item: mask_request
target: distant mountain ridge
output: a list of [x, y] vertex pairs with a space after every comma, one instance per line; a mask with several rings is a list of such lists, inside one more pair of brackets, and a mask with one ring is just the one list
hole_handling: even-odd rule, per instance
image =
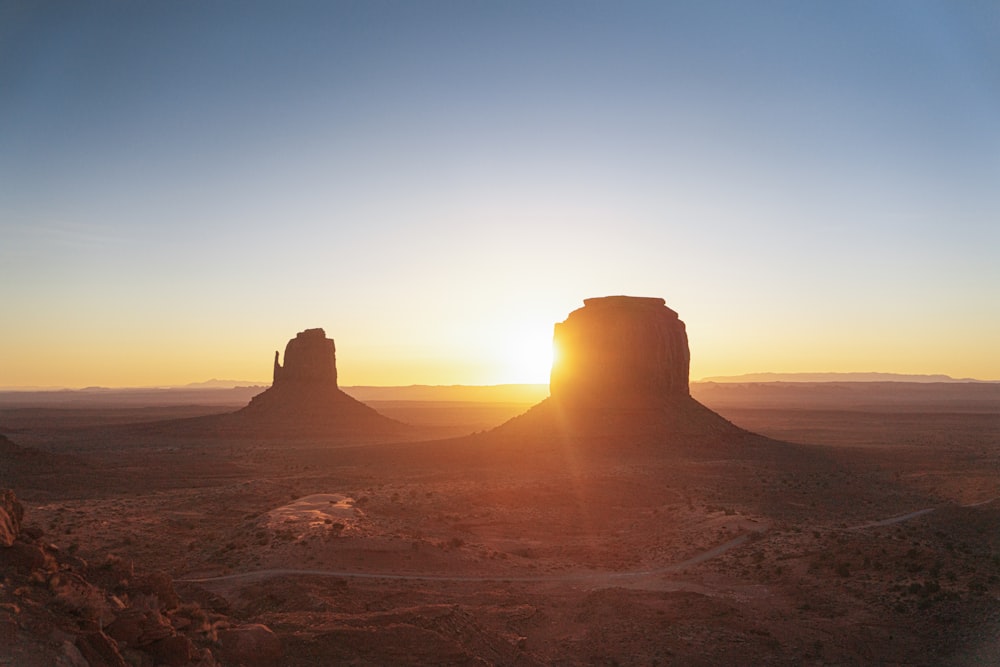
[[187, 388], [191, 389], [204, 388], [228, 388], [269, 386], [270, 382], [264, 381], [236, 380], [219, 379], [213, 378], [209, 380], [200, 382], [194, 382], [183, 385], [177, 388]]
[[[167, 405], [212, 405], [242, 407], [255, 396], [266, 390], [271, 383], [261, 383], [248, 386], [238, 386], [197, 384], [180, 387], [114, 388], [91, 387], [82, 389], [34, 389], [30, 390], [0, 389], [0, 407], [48, 406], [53, 407], [88, 407], [114, 405], [152, 406]], [[354, 386], [343, 387], [344, 392], [359, 401], [399, 401], [501, 403], [534, 404], [549, 396], [548, 384], [507, 384], [487, 386], [442, 386], [416, 385], [392, 387]]]
[[733, 383], [748, 382], [897, 382], [924, 383], [950, 383], [989, 382], [993, 381], [970, 378], [955, 378], [942, 374], [925, 375], [921, 374], [908, 374], [869, 372], [841, 372], [789, 373], [764, 372], [746, 374], [734, 376], [717, 376], [702, 378], [699, 382]]

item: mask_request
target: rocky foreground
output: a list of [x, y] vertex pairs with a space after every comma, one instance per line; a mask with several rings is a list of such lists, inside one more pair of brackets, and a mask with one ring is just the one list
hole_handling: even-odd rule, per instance
[[0, 591], [0, 655], [7, 657], [2, 663], [29, 667], [112, 667], [168, 665], [172, 667], [232, 665], [274, 665], [282, 658], [281, 642], [267, 626], [259, 624], [241, 625], [213, 609], [213, 599], [181, 601], [167, 573], [137, 571], [133, 564], [113, 555], [98, 563], [88, 563], [71, 552], [46, 541], [40, 530], [23, 526], [24, 510], [12, 491], [0, 490], [0, 569], [4, 573]]

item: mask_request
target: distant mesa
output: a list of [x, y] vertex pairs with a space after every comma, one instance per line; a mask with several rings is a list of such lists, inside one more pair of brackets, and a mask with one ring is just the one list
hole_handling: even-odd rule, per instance
[[323, 328], [315, 328], [300, 332], [287, 343], [285, 350], [285, 363], [284, 368], [279, 361], [279, 352], [275, 351], [273, 374], [273, 387], [314, 384], [319, 387], [328, 386], [337, 387], [336, 351], [334, 341], [326, 337]]
[[585, 299], [584, 307], [571, 312], [565, 321], [555, 324], [553, 342], [557, 351], [551, 374], [550, 393], [554, 399], [568, 403], [607, 405], [616, 404], [633, 404], [689, 395], [688, 381], [690, 358], [685, 326], [676, 312], [665, 306], [665, 299], [621, 296]]
[[584, 307], [571, 312], [564, 322], [555, 324], [553, 337], [555, 357], [551, 373], [549, 398], [498, 428], [499, 432], [512, 435], [516, 431], [534, 433], [558, 431], [580, 435], [605, 435], [643, 432], [648, 434], [681, 433], [746, 433], [692, 398], [689, 389], [690, 356], [685, 325], [662, 298], [610, 296], [584, 300]]
[[703, 383], [821, 383], [847, 382], [882, 383], [886, 382], [931, 384], [952, 383], [975, 383], [986, 384], [990, 382], [973, 378], [956, 378], [942, 374], [909, 374], [874, 372], [808, 372], [786, 373], [765, 372], [763, 373], [752, 373], [735, 376], [719, 376], [705, 377], [699, 381]]
[[367, 434], [401, 434], [409, 430], [406, 425], [386, 417], [340, 390], [337, 381], [335, 341], [327, 337], [322, 327], [300, 332], [286, 344], [283, 366], [278, 350], [274, 353], [273, 386], [253, 397], [246, 407], [233, 414], [257, 430], [269, 433], [362, 435]]

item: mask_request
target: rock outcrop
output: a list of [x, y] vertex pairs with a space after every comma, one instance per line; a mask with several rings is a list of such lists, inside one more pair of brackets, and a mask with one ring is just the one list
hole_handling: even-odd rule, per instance
[[[18, 530], [23, 510], [12, 491], [0, 489], [0, 505], [7, 517], [15, 517], [12, 543], [0, 545], [0, 569], [4, 574], [4, 583], [0, 588], [0, 655], [7, 659], [0, 662], [31, 667], [54, 665], [80, 665], [125, 667], [129, 665], [168, 665], [210, 667], [241, 664], [271, 667], [281, 664], [282, 642], [268, 627], [258, 624], [242, 625], [228, 616], [205, 609], [194, 600], [182, 601], [166, 572], [143, 573], [131, 563], [110, 555], [103, 561], [93, 565], [48, 542], [35, 526]], [[252, 641], [233, 642], [231, 637], [249, 637]]]
[[250, 404], [233, 415], [238, 418], [237, 428], [270, 435], [398, 436], [408, 433], [409, 427], [386, 417], [340, 390], [337, 383], [335, 342], [327, 337], [322, 328], [303, 330], [286, 345], [283, 366], [277, 351], [274, 360], [274, 380], [271, 387], [251, 399]]
[[628, 434], [658, 437], [668, 434], [704, 435], [746, 433], [690, 397], [689, 372], [690, 358], [685, 325], [661, 298], [609, 296], [584, 300], [584, 307], [576, 310], [554, 328], [555, 358], [551, 372], [550, 397], [524, 414], [497, 428], [501, 435], [531, 438], [543, 434], [601, 435], [618, 436]]
[[21, 523], [24, 512], [22, 505], [16, 499], [12, 491], [8, 490], [3, 490], [0, 494], [0, 547], [8, 547], [12, 546], [20, 533]]
[[666, 398], [688, 396], [689, 352], [685, 326], [676, 312], [665, 306], [664, 299], [621, 296], [585, 299], [583, 308], [573, 311], [564, 322], [554, 325], [554, 342], [556, 357], [551, 371], [550, 393], [553, 398], [564, 402], [606, 405], [661, 401]]
[[326, 337], [323, 328], [315, 328], [300, 332], [287, 343], [284, 356], [285, 362], [283, 367], [279, 362], [279, 352], [275, 351], [273, 382], [274, 387], [314, 384], [320, 387], [337, 385], [336, 353], [334, 341]]

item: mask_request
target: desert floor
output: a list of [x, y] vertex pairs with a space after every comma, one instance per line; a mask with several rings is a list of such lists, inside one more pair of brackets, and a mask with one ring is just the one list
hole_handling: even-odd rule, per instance
[[66, 407], [0, 404], [0, 433], [37, 454], [2, 462], [0, 485], [14, 489], [46, 539], [90, 562], [119, 557], [142, 569], [167, 571], [183, 597], [246, 622], [265, 623], [281, 636], [287, 665], [344, 664], [788, 664], [1000, 665], [1000, 404], [991, 394], [897, 394], [894, 387], [869, 388], [847, 399], [805, 386], [776, 399], [772, 391], [748, 386], [695, 396], [737, 425], [776, 440], [674, 442], [669, 438], [623, 444], [612, 437], [534, 445], [487, 436], [455, 437], [490, 429], [529, 407], [519, 403], [371, 401], [385, 415], [419, 426], [423, 442], [358, 444], [348, 439], [294, 440], [181, 436], [140, 427], [143, 422], [191, 417], [231, 409], [220, 405]]

